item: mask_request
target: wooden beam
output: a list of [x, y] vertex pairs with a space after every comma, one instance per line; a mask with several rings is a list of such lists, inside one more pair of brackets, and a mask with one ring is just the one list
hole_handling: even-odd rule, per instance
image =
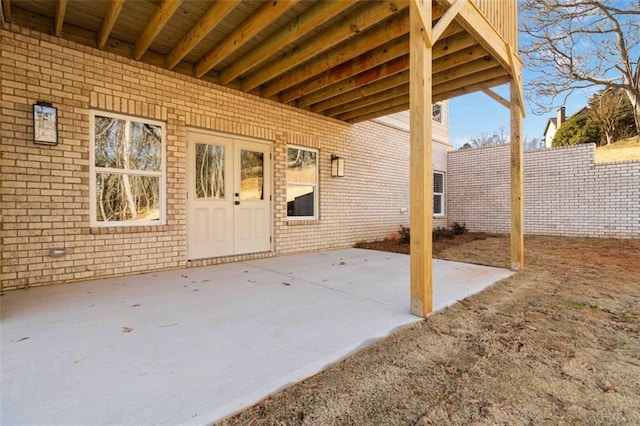
[[510, 190], [511, 210], [510, 233], [510, 245], [511, 269], [515, 271], [522, 271], [524, 267], [524, 224], [523, 201], [523, 127], [519, 91], [517, 84], [517, 78], [512, 78], [510, 86], [510, 99], [511, 103], [510, 114]]
[[67, 4], [67, 0], [58, 0], [56, 10], [54, 30], [54, 35], [57, 37], [61, 36]]
[[410, 54], [411, 58], [410, 75], [410, 227], [411, 231], [410, 252], [410, 310], [412, 314], [422, 317], [428, 316], [433, 311], [432, 266], [432, 225], [433, 203], [432, 150], [432, 46], [425, 43], [425, 38], [430, 41], [432, 0], [411, 0], [410, 11]]
[[[409, 82], [409, 65], [401, 72], [396, 72], [385, 78], [375, 79], [369, 83], [363, 82], [361, 85], [356, 78], [340, 83], [341, 87], [343, 85], [348, 89], [343, 93], [334, 95], [312, 106], [311, 111], [319, 113], [328, 109], [378, 93]], [[351, 88], [353, 80], [355, 80], [355, 87]]]
[[510, 109], [510, 102], [506, 99], [498, 94], [496, 92], [489, 88], [483, 88], [482, 91], [490, 97], [505, 107], [509, 109]]
[[302, 98], [298, 101], [300, 106], [304, 105], [308, 103], [312, 103], [311, 110], [315, 112], [319, 112], [354, 100], [359, 98], [383, 91], [409, 81], [409, 75], [408, 71], [410, 64], [409, 55], [395, 59], [382, 65], [366, 71], [346, 80], [333, 85], [324, 90], [316, 92]]
[[432, 41], [435, 44], [440, 38], [455, 18], [467, 0], [457, 0], [444, 14], [433, 28]]
[[409, 103], [409, 98], [406, 93], [402, 95], [389, 99], [361, 108], [336, 116], [335, 118], [342, 121], [345, 121], [372, 114], [372, 113], [390, 109], [402, 105]]
[[[358, 100], [347, 104], [342, 105], [324, 112], [325, 115], [330, 116], [345, 121], [355, 117], [367, 114], [372, 111], [371, 108], [377, 106], [378, 110], [382, 106], [392, 107], [400, 103], [407, 103], [409, 99], [408, 97], [409, 91], [409, 85], [408, 83]], [[396, 99], [400, 99], [400, 102], [396, 102]]]
[[438, 87], [434, 88], [433, 97], [433, 102], [442, 101], [476, 92], [488, 87], [494, 87], [510, 82], [510, 76], [505, 73], [505, 75], [489, 80], [482, 82], [483, 83], [470, 84], [457, 88], [451, 88], [448, 90], [444, 90], [438, 91]]
[[134, 44], [134, 57], [137, 61], [141, 58], [170, 19], [180, 6], [183, 0], [163, 0], [160, 4], [145, 27], [141, 34]]
[[315, 92], [333, 84], [380, 65], [401, 56], [407, 55], [409, 51], [408, 37], [402, 36], [394, 40], [327, 71], [312, 79], [282, 92], [279, 97], [280, 101], [284, 103], [290, 102], [307, 94]]
[[264, 85], [261, 91], [261, 96], [269, 98], [282, 91], [316, 76], [369, 51], [373, 48], [384, 44], [390, 40], [397, 38], [408, 33], [408, 13], [400, 13], [371, 30], [352, 38], [339, 46], [315, 57]]
[[410, 103], [406, 101], [406, 103], [392, 107], [390, 107], [380, 110], [372, 112], [372, 113], [354, 118], [347, 121], [352, 124], [358, 123], [364, 121], [371, 120], [399, 112], [406, 111], [410, 109]]
[[[475, 39], [507, 70], [511, 72], [509, 53], [506, 47], [506, 42], [495, 28], [473, 2], [466, 2], [459, 11], [456, 17], [456, 21]], [[446, 7], [451, 7], [456, 0], [435, 0], [440, 4]]]
[[252, 38], [296, 4], [299, 0], [271, 0], [263, 3], [261, 7], [251, 15], [240, 25], [236, 27], [220, 42], [215, 46], [198, 61], [195, 66], [195, 76], [199, 78], [217, 65], [242, 46]]
[[[432, 83], [434, 87], [446, 85], [452, 82], [455, 84], [462, 79], [469, 76], [473, 79], [473, 83], [477, 82], [477, 75], [483, 75], [490, 79], [506, 73], [494, 59], [482, 58], [464, 65], [441, 72], [434, 72]], [[489, 70], [493, 70], [494, 72], [488, 75], [482, 73]]]
[[[388, 44], [383, 45], [323, 73], [309, 80], [282, 92], [279, 96], [279, 100], [284, 103], [290, 103], [294, 100], [301, 97], [318, 91], [340, 81], [345, 80], [367, 70], [383, 64], [387, 61], [409, 53], [409, 39], [408, 35], [397, 38]], [[455, 35], [463, 30], [455, 22], [445, 31], [449, 35]], [[475, 52], [469, 52], [469, 56], [475, 59], [482, 57]], [[478, 51], [482, 50], [486, 56], [486, 52], [478, 46]], [[459, 58], [457, 54], [447, 56]], [[434, 68], [437, 62], [434, 59]], [[469, 37], [466, 40], [470, 41]]]
[[[403, 60], [399, 58], [381, 66], [372, 68], [349, 79], [329, 86], [322, 90], [304, 96], [298, 100], [297, 105], [300, 107], [305, 107], [321, 102], [357, 88], [361, 86], [386, 77], [394, 73], [408, 69], [408, 57]], [[465, 34], [457, 34], [447, 39], [438, 42], [431, 52], [434, 59], [447, 57], [450, 58], [449, 65], [438, 60], [434, 62], [434, 68], [442, 66], [445, 70], [458, 63], [463, 63], [467, 60], [464, 58], [465, 54], [454, 54], [475, 45], [475, 41]], [[471, 60], [478, 57], [478, 51], [467, 52]], [[318, 109], [315, 104], [311, 109], [316, 112], [324, 110]], [[333, 103], [326, 107], [329, 108], [340, 104]], [[349, 98], [347, 102], [354, 99]], [[403, 67], [399, 67], [400, 63]], [[390, 87], [385, 87], [385, 90]]]
[[517, 62], [517, 57], [515, 51], [507, 44], [507, 48], [509, 52], [509, 56], [512, 73], [512, 75], [519, 100], [518, 104], [521, 111], [522, 117], [526, 116], [524, 101], [524, 97], [522, 88], [522, 84], [520, 75], [518, 71], [520, 68]]
[[468, 74], [459, 78], [451, 79], [445, 79], [438, 77], [439, 84], [435, 85], [433, 89], [433, 95], [453, 91], [458, 89], [462, 89], [468, 86], [473, 86], [487, 82], [500, 77], [508, 76], [508, 72], [498, 65], [486, 70], [472, 73], [467, 69]]
[[257, 70], [244, 79], [242, 86], [244, 91], [247, 92], [268, 81], [284, 73], [305, 61], [329, 49], [354, 35], [367, 29], [406, 8], [408, 0], [397, 0], [368, 4], [352, 15], [319, 33], [296, 48], [284, 54], [274, 61]]
[[200, 43], [240, 2], [240, 0], [216, 0], [199, 20], [191, 29], [173, 48], [167, 56], [166, 65], [168, 69], [172, 69]]
[[286, 26], [274, 34], [220, 72], [220, 80], [221, 84], [226, 84], [245, 73], [251, 70], [268, 59], [276, 52], [286, 46], [299, 39], [331, 18], [353, 5], [357, 0], [330, 0], [318, 2], [301, 15], [297, 17]]
[[97, 39], [97, 45], [99, 49], [103, 49], [107, 41], [115, 23], [117, 18], [121, 11], [125, 0], [111, 0], [108, 4]]
[[11, 23], [12, 23], [12, 17], [11, 0], [2, 0], [2, 6], [4, 17], [6, 22]]

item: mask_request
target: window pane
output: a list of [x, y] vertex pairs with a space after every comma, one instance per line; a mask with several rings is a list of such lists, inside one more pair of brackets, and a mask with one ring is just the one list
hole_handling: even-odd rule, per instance
[[434, 194], [433, 205], [433, 213], [436, 214], [442, 214], [443, 212], [442, 199], [442, 195], [436, 194]]
[[161, 164], [162, 130], [160, 126], [110, 117], [95, 116], [95, 165], [99, 167], [138, 170], [160, 171]]
[[241, 150], [241, 177], [240, 200], [264, 200], [264, 181], [263, 177], [264, 159], [264, 154], [261, 152], [249, 151]]
[[444, 191], [444, 178], [443, 180], [444, 175], [440, 173], [434, 173], [433, 176], [433, 192], [442, 194]]
[[159, 220], [159, 192], [160, 178], [151, 176], [134, 176], [122, 174], [98, 173], [96, 177], [96, 218], [98, 222], [129, 221], [146, 221]]
[[292, 185], [287, 185], [287, 216], [291, 216], [293, 217], [298, 216], [313, 217], [315, 212], [314, 205], [315, 201], [314, 192], [315, 188], [314, 186]]
[[215, 145], [203, 144], [196, 144], [195, 177], [195, 188], [197, 198], [223, 199], [225, 195], [224, 166], [224, 147]]
[[438, 122], [438, 123], [442, 123], [442, 105], [441, 103], [437, 103], [432, 105], [432, 120]]
[[317, 183], [317, 152], [302, 149], [289, 147], [288, 149], [287, 162], [287, 182], [306, 183]]

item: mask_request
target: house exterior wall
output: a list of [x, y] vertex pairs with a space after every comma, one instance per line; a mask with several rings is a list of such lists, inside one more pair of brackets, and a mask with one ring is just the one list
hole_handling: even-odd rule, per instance
[[[190, 266], [195, 266], [281, 254], [352, 246], [357, 241], [379, 239], [409, 222], [408, 133], [374, 122], [351, 125], [77, 44], [33, 31], [3, 24], [0, 41], [1, 107], [0, 184], [2, 260], [1, 286], [7, 289]], [[273, 187], [274, 241], [271, 253], [235, 256], [188, 262], [186, 258], [186, 173], [187, 131], [191, 127], [273, 141]], [[120, 227], [91, 227], [89, 217], [89, 114], [90, 110], [102, 110], [166, 122], [167, 225]], [[287, 143], [319, 149], [319, 219], [308, 221], [286, 220], [286, 155]], [[38, 100], [51, 102], [58, 108], [59, 142], [57, 146], [40, 146], [33, 143], [32, 105]], [[330, 178], [331, 153], [345, 158], [345, 178]], [[49, 249], [64, 247], [68, 255], [58, 258], [49, 257]], [[446, 153], [434, 154], [439, 167], [446, 167]]]
[[552, 148], [552, 142], [554, 137], [557, 130], [556, 125], [551, 121], [549, 121], [544, 134], [545, 148], [548, 149]]
[[[595, 145], [589, 144], [550, 150], [543, 150], [524, 153], [524, 229], [526, 234], [636, 238], [640, 237], [640, 161], [599, 164], [595, 163]], [[463, 223], [472, 231], [508, 233], [510, 221], [510, 193], [509, 146], [449, 152], [448, 158], [449, 179], [448, 183], [449, 221]]]
[[[432, 147], [433, 170], [444, 174], [445, 182], [445, 196], [446, 198], [447, 162], [447, 153], [452, 150], [452, 146], [449, 141], [449, 105], [448, 101], [442, 101], [442, 122], [432, 121], [432, 138], [433, 142]], [[410, 120], [409, 111], [402, 112], [393, 114], [373, 120], [403, 131], [409, 134], [410, 124]], [[433, 217], [433, 227], [443, 227], [447, 226], [447, 203], [445, 198], [444, 214]]]

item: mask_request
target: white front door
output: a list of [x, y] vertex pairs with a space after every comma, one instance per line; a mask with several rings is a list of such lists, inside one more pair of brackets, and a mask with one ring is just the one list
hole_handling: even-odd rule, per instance
[[225, 136], [190, 131], [188, 135], [188, 154], [187, 158], [188, 176], [187, 228], [188, 232], [188, 260], [267, 251], [271, 250], [272, 229], [271, 198], [271, 144]]

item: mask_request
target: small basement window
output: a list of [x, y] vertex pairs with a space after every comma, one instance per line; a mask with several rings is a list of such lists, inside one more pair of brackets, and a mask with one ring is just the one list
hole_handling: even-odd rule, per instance
[[444, 216], [444, 173], [434, 172], [433, 175], [433, 216]]
[[318, 215], [318, 150], [294, 146], [287, 146], [287, 217], [295, 219], [317, 219]]
[[90, 111], [90, 218], [91, 226], [128, 226], [157, 225], [165, 223], [165, 180], [165, 123], [104, 112]]

